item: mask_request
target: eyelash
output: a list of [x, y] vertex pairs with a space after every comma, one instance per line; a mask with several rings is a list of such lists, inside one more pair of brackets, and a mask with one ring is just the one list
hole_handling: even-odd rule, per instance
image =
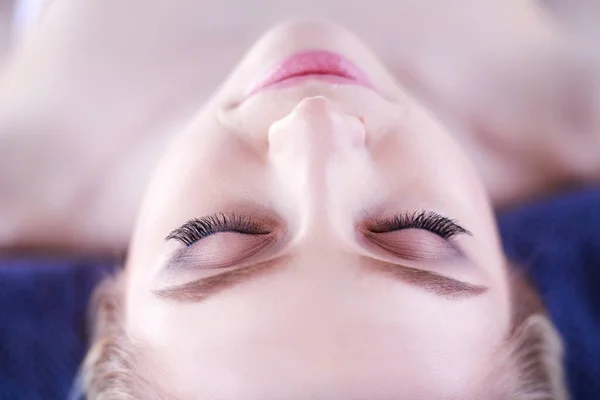
[[236, 232], [236, 233], [257, 235], [271, 233], [262, 226], [248, 217], [232, 213], [218, 213], [207, 216], [190, 220], [180, 227], [174, 230], [167, 236], [165, 240], [175, 239], [181, 242], [187, 246], [190, 246], [196, 242], [215, 233], [226, 232]]
[[377, 220], [372, 226], [371, 232], [376, 233], [385, 233], [405, 229], [420, 229], [427, 230], [445, 239], [448, 239], [458, 234], [469, 234], [471, 233], [459, 225], [455, 221], [431, 211], [417, 211], [412, 213], [399, 214], [389, 218]]
[[[189, 246], [202, 239], [216, 233], [225, 232], [236, 232], [236, 233], [257, 235], [271, 233], [262, 226], [248, 217], [232, 213], [220, 213], [190, 220], [180, 227], [169, 233], [165, 240], [175, 239]], [[454, 221], [431, 211], [420, 211], [411, 213], [399, 214], [389, 218], [376, 220], [369, 230], [373, 233], [384, 233], [407, 229], [420, 229], [427, 230], [445, 239], [462, 233], [471, 234]]]

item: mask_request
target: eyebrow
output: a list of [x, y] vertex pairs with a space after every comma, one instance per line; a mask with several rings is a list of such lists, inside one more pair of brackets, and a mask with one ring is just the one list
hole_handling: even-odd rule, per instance
[[[469, 283], [431, 271], [413, 268], [389, 262], [362, 257], [361, 263], [365, 270], [402, 282], [448, 300], [453, 300], [477, 297], [488, 291], [488, 287]], [[282, 268], [282, 264], [286, 261], [279, 258], [228, 271], [182, 284], [160, 289], [153, 291], [158, 298], [182, 302], [200, 302], [220, 292]]]
[[387, 276], [443, 298], [450, 300], [469, 298], [476, 297], [483, 294], [490, 289], [486, 286], [473, 284], [432, 271], [414, 268], [379, 260], [369, 258], [365, 263], [367, 269], [379, 273], [380, 275]]
[[182, 284], [156, 290], [154, 290], [154, 294], [160, 298], [173, 300], [183, 302], [200, 302], [213, 295], [224, 290], [249, 281], [259, 276], [265, 275], [269, 272], [277, 269], [283, 261], [279, 258], [260, 263], [254, 264], [247, 267], [230, 270]]

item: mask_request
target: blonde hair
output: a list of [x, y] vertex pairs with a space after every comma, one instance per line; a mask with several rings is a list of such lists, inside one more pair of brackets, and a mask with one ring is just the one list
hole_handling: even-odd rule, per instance
[[[522, 274], [513, 272], [511, 282], [513, 305], [513, 328], [504, 347], [499, 355], [498, 365], [488, 377], [485, 389], [492, 394], [485, 400], [567, 400], [568, 396], [564, 381], [562, 365], [562, 347], [559, 335], [544, 312], [540, 299]], [[82, 366], [80, 383], [88, 400], [132, 400], [136, 399], [153, 400], [173, 399], [162, 392], [150, 381], [148, 371], [141, 369], [136, 344], [124, 331], [122, 306], [123, 302], [122, 280], [118, 276], [106, 280], [96, 289], [93, 301], [94, 330], [90, 349]]]
[[78, 383], [88, 399], [103, 400], [147, 400], [168, 400], [167, 396], [163, 394], [151, 384], [146, 370], [141, 369], [141, 364], [137, 358], [137, 346], [124, 329], [123, 320], [123, 299], [122, 280], [119, 275], [104, 280], [96, 289], [92, 301], [92, 323], [93, 331], [92, 342], [81, 369]]

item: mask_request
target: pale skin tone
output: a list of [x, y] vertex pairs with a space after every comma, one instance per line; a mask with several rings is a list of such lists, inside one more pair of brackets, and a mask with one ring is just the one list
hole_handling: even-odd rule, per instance
[[[186, 399], [214, 397], [227, 399], [333, 398], [424, 399], [451, 396], [461, 398], [481, 390], [494, 352], [499, 350], [510, 326], [507, 271], [484, 187], [455, 140], [397, 85], [380, 63], [350, 33], [331, 25], [302, 23], [282, 26], [266, 34], [247, 55], [207, 106], [188, 124], [170, 147], [154, 174], [142, 208], [126, 268], [126, 329], [143, 347], [143, 358], [165, 391]], [[316, 47], [342, 53], [366, 71], [377, 90], [309, 81], [294, 88], [267, 90], [242, 101], [248, 82], [283, 56]], [[186, 246], [176, 239], [164, 240], [168, 233], [187, 221], [216, 213], [234, 213], [264, 227], [259, 234], [217, 233]], [[455, 220], [471, 233], [459, 233], [448, 241], [425, 229], [407, 229], [382, 233], [372, 226], [381, 217], [427, 209]], [[242, 272], [250, 276], [207, 290], [206, 278]]]
[[[115, 47], [106, 59], [121, 54], [123, 64], [106, 67], [73, 43], [60, 47], [62, 23], [69, 20], [64, 14], [48, 26], [49, 39], [34, 41], [6, 76], [3, 103], [11, 113], [10, 128], [33, 133], [36, 146], [25, 145], [24, 152], [39, 160], [45, 146], [56, 146], [43, 170], [17, 164], [19, 157], [10, 158], [11, 166], [20, 166], [26, 182], [38, 181], [49, 192], [59, 183], [77, 188], [39, 214], [30, 215], [38, 186], [29, 184], [9, 205], [29, 218], [13, 231], [4, 232], [5, 243], [77, 245], [120, 248], [131, 230], [128, 207], [115, 207], [115, 199], [131, 199], [130, 207], [137, 210], [136, 183], [151, 170], [139, 160], [164, 153], [152, 176], [137, 220], [125, 272], [125, 323], [127, 332], [142, 349], [140, 356], [162, 390], [183, 399], [332, 399], [413, 399], [486, 397], [484, 382], [511, 326], [506, 262], [501, 250], [488, 193], [497, 204], [560, 186], [568, 160], [550, 140], [525, 140], [517, 153], [499, 156], [495, 145], [482, 162], [479, 141], [441, 122], [417, 97], [440, 107], [450, 101], [425, 95], [441, 82], [417, 76], [413, 86], [424, 89], [418, 97], [395, 79], [422, 64], [409, 64], [394, 76], [356, 37], [336, 25], [312, 23], [283, 24], [262, 37], [203, 108], [194, 89], [207, 76], [188, 82], [201, 65], [199, 59], [188, 59], [189, 63], [168, 64], [169, 57], [152, 53], [157, 70], [147, 69], [143, 51], [129, 59]], [[274, 62], [294, 52], [314, 48], [342, 53], [366, 71], [376, 89], [311, 82], [289, 89], [271, 90], [243, 99], [250, 80]], [[187, 221], [216, 213], [240, 216], [261, 228], [260, 232], [225, 231], [187, 244], [167, 236]], [[377, 220], [428, 211], [455, 221], [464, 229], [447, 238], [422, 227], [380, 231]], [[84, 129], [90, 150], [79, 158], [77, 173], [60, 180], [40, 179], [41, 172], [64, 174], [53, 158], [79, 153], [78, 131]], [[450, 111], [461, 121], [486, 114], [477, 95]], [[548, 43], [553, 31], [542, 22], [524, 25], [533, 44]], [[31, 71], [43, 53], [58, 84]], [[24, 105], [36, 104], [42, 116], [32, 126]], [[6, 186], [22, 190], [22, 180], [2, 176]], [[157, 40], [166, 46], [176, 36], [170, 31]], [[107, 220], [125, 222], [116, 230], [102, 224]], [[158, 146], [173, 132], [177, 133], [167, 149]], [[64, 225], [74, 214], [82, 224]], [[410, 60], [410, 45], [398, 53]], [[523, 119], [509, 120], [520, 128]], [[446, 86], [435, 92], [444, 98]], [[84, 107], [85, 102], [107, 108]], [[48, 102], [49, 93], [60, 100]], [[118, 90], [108, 83], [118, 81]]]

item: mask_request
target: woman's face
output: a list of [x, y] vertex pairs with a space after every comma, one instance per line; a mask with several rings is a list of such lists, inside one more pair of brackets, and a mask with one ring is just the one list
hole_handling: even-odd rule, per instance
[[[476, 172], [448, 132], [394, 81], [379, 62], [357, 39], [339, 27], [312, 22], [281, 25], [264, 36], [250, 51], [214, 97], [184, 128], [165, 154], [149, 186], [132, 244], [126, 270], [126, 330], [141, 349], [140, 360], [164, 390], [182, 399], [345, 399], [436, 399], [475, 398], [486, 391], [484, 382], [511, 326], [507, 274], [490, 206]], [[281, 59], [310, 50], [332, 51], [359, 66], [372, 86], [307, 77], [248, 93]]]

